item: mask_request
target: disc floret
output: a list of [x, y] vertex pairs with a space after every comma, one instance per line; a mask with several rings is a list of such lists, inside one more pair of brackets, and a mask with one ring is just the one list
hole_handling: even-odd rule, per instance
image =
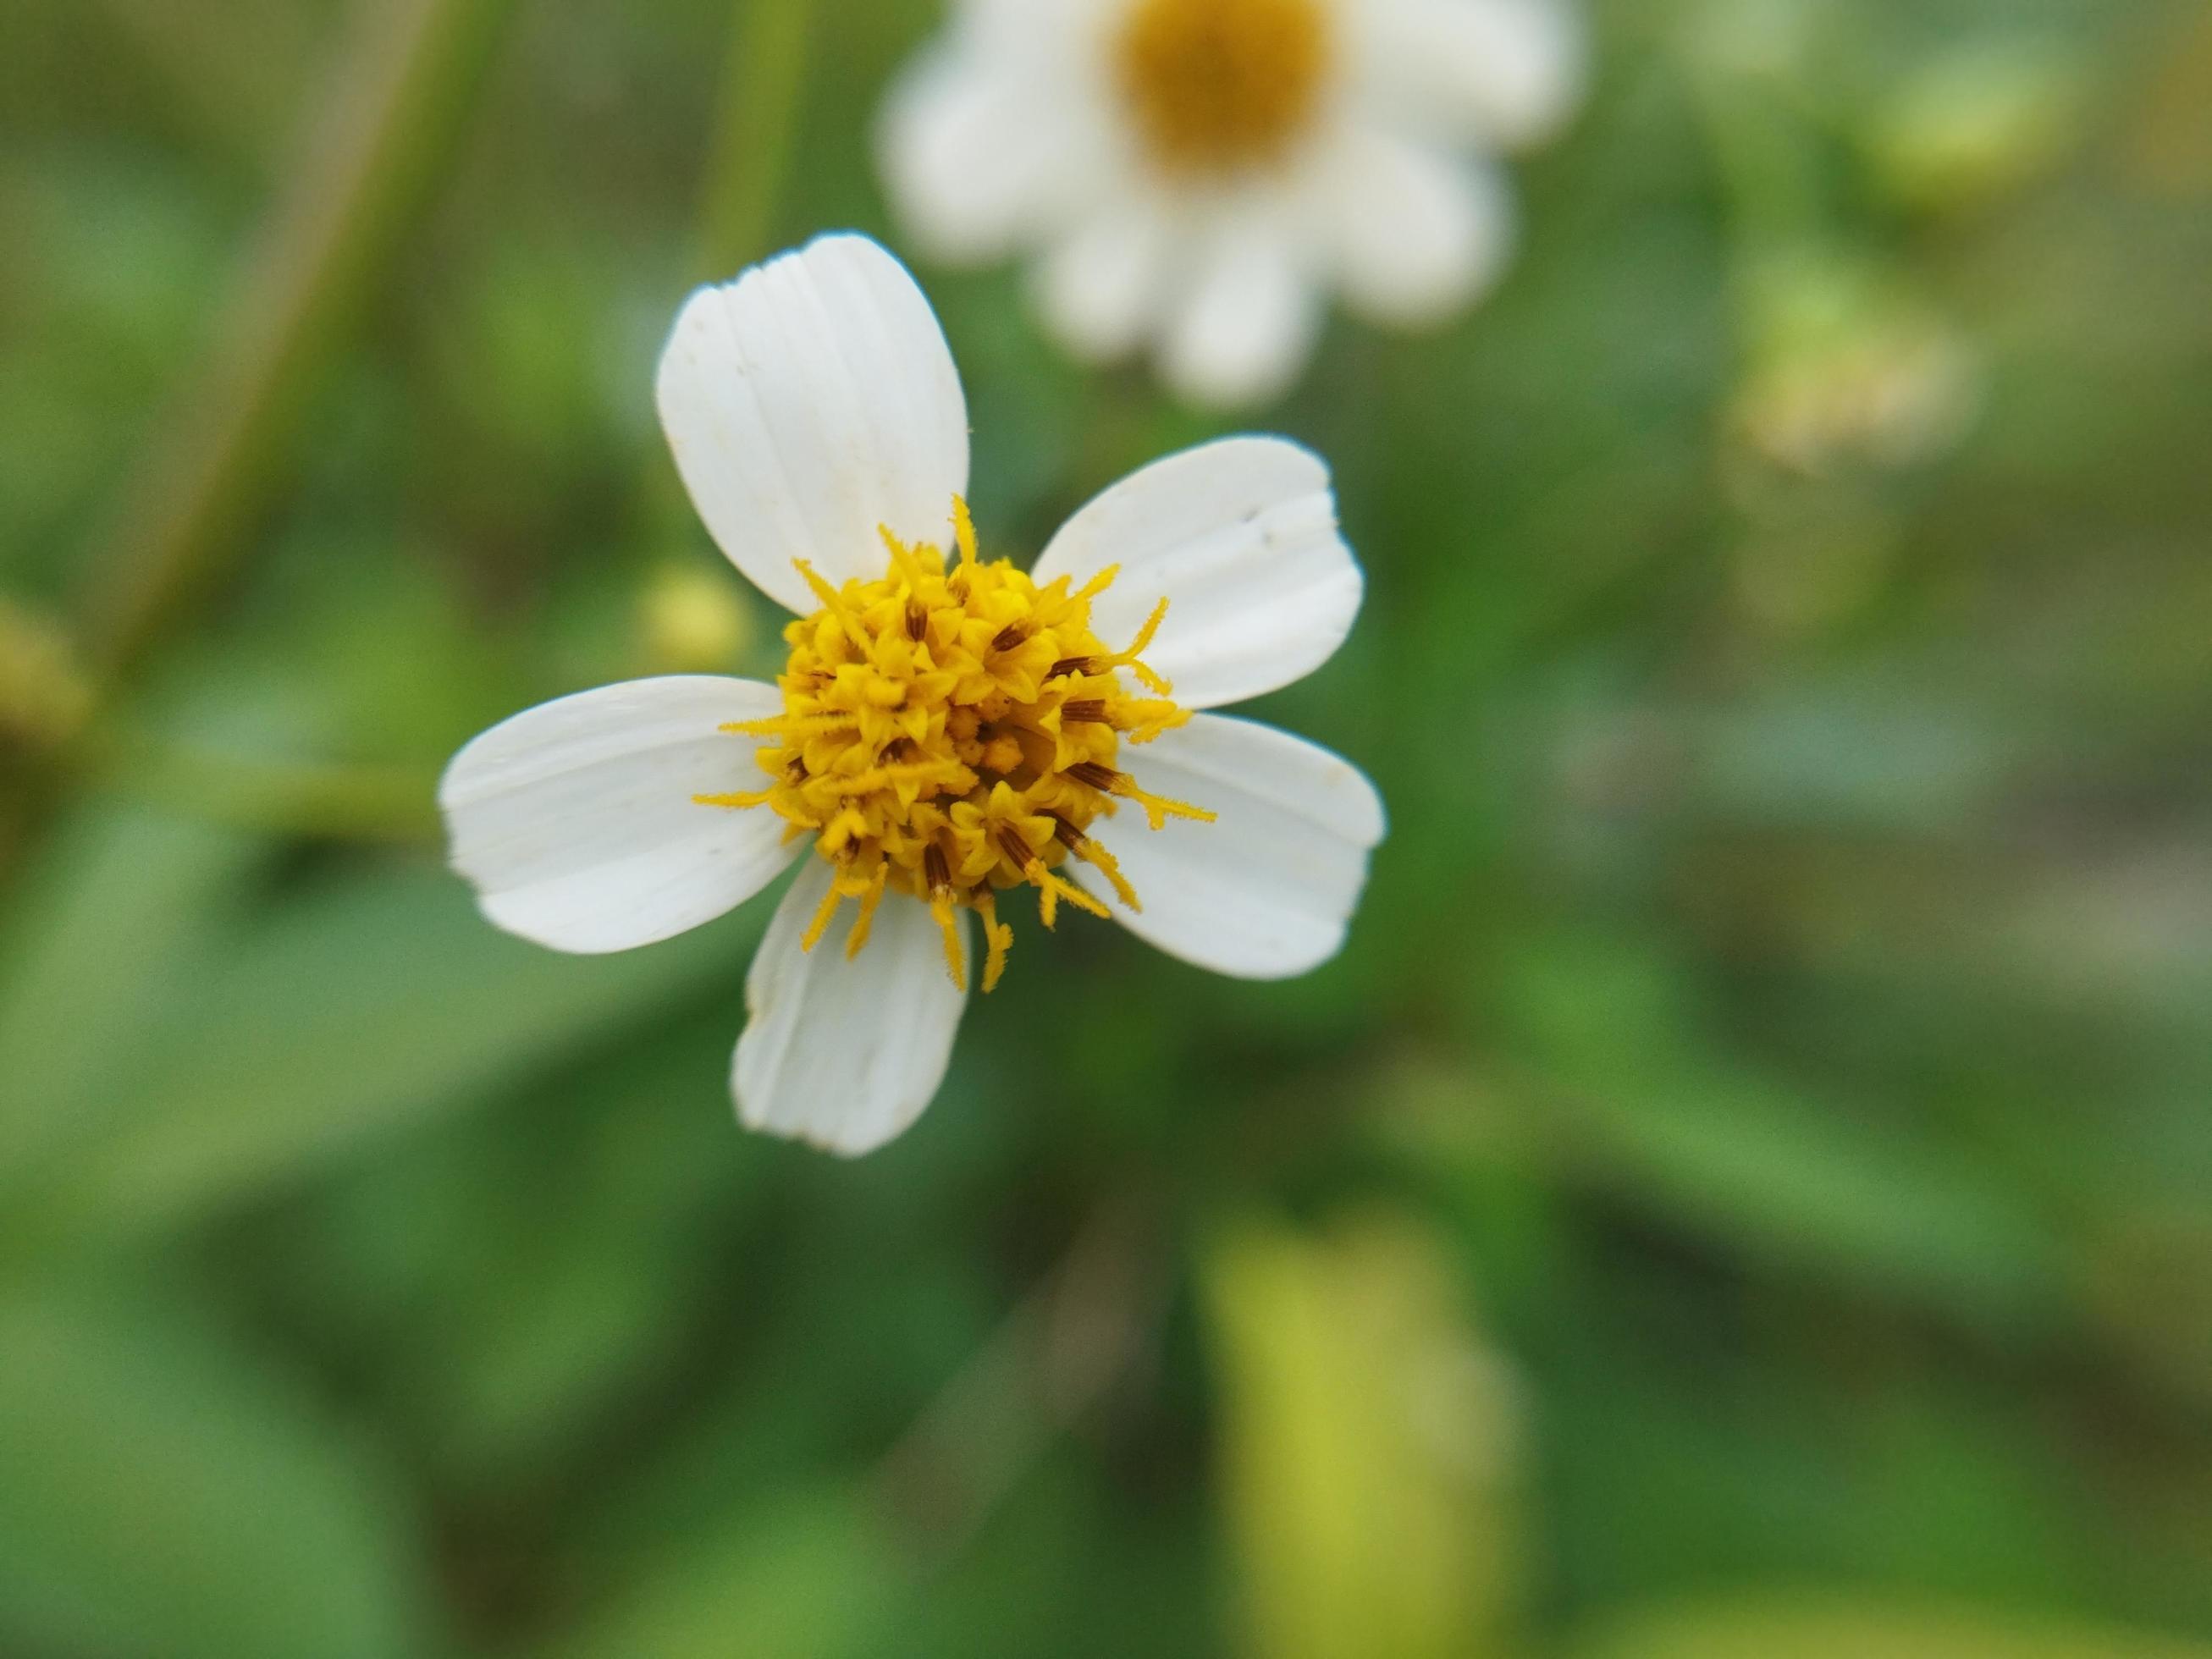
[[1322, 100], [1332, 53], [1328, 18], [1320, 0], [1135, 0], [1115, 37], [1114, 79], [1136, 131], [1157, 165], [1174, 176], [1217, 176], [1279, 161], [1310, 123]]
[[977, 910], [985, 928], [984, 990], [993, 989], [1003, 971], [1012, 930], [997, 916], [998, 895], [1019, 886], [1036, 889], [1041, 921], [1051, 927], [1061, 902], [1105, 916], [1106, 907], [1061, 872], [1070, 857], [1092, 864], [1124, 905], [1138, 909], [1137, 896], [1089, 829], [1124, 799], [1138, 804], [1154, 829], [1173, 816], [1211, 822], [1210, 811], [1145, 793], [1118, 765], [1123, 742], [1139, 745], [1189, 720], [1167, 683], [1140, 660], [1167, 611], [1164, 599], [1126, 649], [1113, 650], [1090, 629], [1090, 605], [1116, 577], [1110, 568], [1077, 590], [1065, 576], [1041, 586], [1007, 561], [982, 562], [965, 504], [954, 501], [952, 522], [958, 557], [949, 565], [940, 549], [881, 532], [889, 559], [884, 577], [833, 586], [801, 561], [799, 567], [822, 608], [788, 625], [781, 714], [725, 729], [762, 739], [755, 752], [766, 787], [696, 798], [713, 807], [770, 809], [787, 821], [789, 836], [810, 836], [836, 874], [803, 943], [811, 949], [847, 898], [860, 905], [847, 947], [857, 956], [884, 894], [900, 891], [929, 905], [944, 933], [949, 972], [964, 988], [966, 973], [957, 909]]

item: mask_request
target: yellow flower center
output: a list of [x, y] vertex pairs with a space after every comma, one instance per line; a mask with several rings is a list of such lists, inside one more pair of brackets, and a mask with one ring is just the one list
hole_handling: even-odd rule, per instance
[[[1121, 799], [1139, 805], [1156, 830], [1171, 815], [1212, 822], [1212, 813], [1145, 793], [1117, 764], [1121, 740], [1139, 744], [1190, 719], [1170, 698], [1172, 687], [1138, 660], [1167, 611], [1164, 599], [1127, 649], [1113, 652], [1090, 630], [1090, 602], [1115, 579], [1110, 568], [1076, 592], [1065, 576], [1040, 587], [1008, 562], [981, 562], [965, 504], [955, 499], [952, 516], [960, 556], [949, 570], [939, 548], [883, 535], [890, 559], [885, 577], [835, 587], [799, 562], [823, 608], [789, 626], [781, 714], [724, 729], [763, 738], [755, 756], [771, 781], [764, 789], [696, 797], [703, 805], [769, 809], [788, 821], [788, 836], [809, 835], [836, 873], [803, 943], [811, 950], [846, 897], [860, 903], [847, 954], [858, 955], [884, 893], [896, 889], [929, 904], [944, 932], [948, 968], [964, 989], [965, 970], [956, 911], [963, 905], [982, 915], [988, 953], [982, 988], [992, 990], [1003, 971], [1012, 930], [997, 919], [996, 895], [1018, 885], [1037, 889], [1041, 919], [1051, 927], [1060, 901], [1104, 916], [1106, 907], [1058, 872], [1070, 855], [1092, 864], [1132, 910], [1139, 901], [1110, 856], [1086, 832]], [[1124, 668], [1153, 696], [1133, 696], [1121, 680]]]
[[1322, 0], [1134, 0], [1115, 41], [1114, 81], [1147, 148], [1161, 167], [1182, 173], [1220, 173], [1278, 160], [1316, 112], [1328, 64], [1331, 40]]

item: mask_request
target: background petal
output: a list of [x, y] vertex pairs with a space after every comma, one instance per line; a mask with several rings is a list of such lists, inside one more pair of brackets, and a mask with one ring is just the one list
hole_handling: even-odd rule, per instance
[[757, 891], [787, 865], [796, 849], [783, 843], [784, 822], [767, 809], [736, 810], [699, 805], [693, 796], [758, 787], [755, 739], [719, 731], [721, 723], [759, 719], [781, 708], [775, 689], [753, 681], [686, 675], [630, 682], [577, 694], [524, 711], [478, 736], [453, 757], [439, 786], [454, 868], [475, 884], [484, 915], [503, 929], [550, 947], [583, 954], [619, 951], [665, 939], [723, 914]]
[[1301, 678], [1323, 663], [1346, 635], [1362, 601], [1362, 574], [1338, 531], [1328, 466], [1313, 453], [1285, 439], [1247, 436], [1216, 441], [1156, 461], [1103, 492], [1075, 514], [1050, 542], [1035, 568], [1038, 580], [1069, 574], [1078, 586], [1110, 563], [1121, 572], [1093, 606], [1093, 628], [1112, 646], [1132, 639], [1163, 595], [1170, 599], [1168, 614], [1145, 659], [1175, 684], [1176, 699], [1188, 707], [1207, 708], [1255, 696]]
[[1036, 53], [988, 54], [952, 40], [929, 51], [896, 82], [885, 101], [877, 149], [887, 194], [906, 234], [933, 258], [950, 262], [979, 263], [1004, 257], [1065, 216], [1065, 192], [1086, 148], [1073, 112], [1055, 108], [1051, 77], [1040, 72]]
[[1139, 192], [1125, 192], [1120, 198], [1091, 212], [1054, 242], [1036, 268], [1035, 286], [1045, 322], [1070, 350], [1090, 360], [1119, 357], [1141, 343], [1164, 300], [1176, 244], [1174, 232], [1159, 204]]
[[1377, 0], [1352, 9], [1363, 80], [1376, 95], [1380, 110], [1419, 127], [1481, 140], [1498, 148], [1515, 148], [1540, 142], [1553, 134], [1579, 100], [1586, 70], [1587, 47], [1580, 16], [1565, 0]]
[[1071, 864], [1077, 881], [1111, 906], [1117, 921], [1156, 947], [1200, 967], [1243, 978], [1277, 979], [1307, 972], [1337, 953], [1365, 881], [1369, 854], [1387, 831], [1383, 806], [1371, 783], [1356, 767], [1328, 750], [1264, 724], [1202, 714], [1187, 725], [1127, 754], [1124, 763], [1146, 789], [1207, 808], [1218, 815], [1212, 824], [1171, 818], [1162, 830], [1151, 830], [1131, 805], [1092, 830], [1114, 854], [1145, 906], [1141, 913], [1128, 912], [1088, 865]]
[[1249, 406], [1269, 401], [1284, 391], [1303, 365], [1319, 327], [1321, 307], [1296, 234], [1268, 217], [1219, 227], [1199, 254], [1192, 278], [1159, 344], [1160, 370], [1172, 389], [1194, 404], [1218, 410]]
[[1504, 183], [1494, 167], [1446, 155], [1429, 144], [1377, 129], [1352, 128], [1342, 135], [1329, 164], [1328, 234], [1335, 252], [1346, 304], [1378, 322], [1416, 325], [1442, 322], [1472, 302], [1502, 271], [1515, 238], [1512, 204]]
[[943, 1079], [966, 998], [950, 979], [939, 924], [922, 904], [904, 895], [890, 894], [879, 906], [867, 945], [855, 959], [844, 954], [858, 906], [848, 900], [811, 952], [799, 944], [832, 878], [827, 861], [811, 857], [779, 906], [746, 980], [748, 1023], [735, 1051], [731, 1083], [741, 1120], [750, 1127], [798, 1139], [850, 1157], [870, 1152], [902, 1133], [927, 1106]]
[[951, 353], [927, 301], [898, 260], [866, 237], [838, 234], [751, 269], [727, 285], [699, 289], [681, 310], [660, 362], [656, 390], [660, 416], [681, 474], [708, 532], [740, 570], [773, 599], [803, 614], [817, 607], [792, 561], [805, 557], [829, 580], [880, 574], [885, 563], [878, 526], [905, 538], [947, 544], [951, 497], [967, 489], [969, 448], [965, 401]]

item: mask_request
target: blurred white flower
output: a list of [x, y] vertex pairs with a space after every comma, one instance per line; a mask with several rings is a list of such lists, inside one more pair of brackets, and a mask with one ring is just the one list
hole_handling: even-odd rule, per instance
[[1511, 200], [1495, 155], [1549, 137], [1575, 102], [1583, 70], [1583, 33], [1571, 0], [957, 0], [952, 23], [894, 88], [879, 131], [880, 161], [894, 208], [919, 246], [945, 261], [987, 262], [1034, 249], [1036, 299], [1056, 334], [1081, 356], [1109, 360], [1152, 343], [1164, 375], [1186, 397], [1218, 406], [1260, 401], [1282, 390], [1305, 360], [1331, 287], [1358, 313], [1385, 325], [1433, 325], [1468, 306], [1501, 270], [1514, 238]]
[[1338, 532], [1327, 469], [1310, 452], [1278, 438], [1231, 438], [1162, 459], [1103, 492], [1060, 528], [1029, 574], [980, 557], [964, 507], [969, 442], [962, 384], [929, 304], [896, 260], [865, 237], [828, 236], [689, 300], [659, 363], [658, 406], [679, 469], [705, 524], [742, 574], [805, 618], [786, 628], [791, 656], [777, 684], [702, 675], [653, 678], [587, 691], [527, 710], [475, 738], [450, 763], [440, 788], [453, 861], [495, 925], [556, 950], [609, 952], [666, 939], [733, 908], [811, 847], [753, 963], [732, 1085], [746, 1124], [856, 1155], [897, 1136], [926, 1107], [943, 1077], [975, 959], [971, 911], [982, 919], [982, 988], [996, 983], [1012, 939], [997, 900], [1028, 887], [1048, 927], [1061, 904], [1115, 917], [1168, 953], [1227, 975], [1269, 979], [1307, 971], [1339, 950], [1385, 821], [1373, 787], [1346, 761], [1265, 725], [1200, 712], [1270, 691], [1319, 667], [1346, 635], [1362, 599], [1362, 575]]

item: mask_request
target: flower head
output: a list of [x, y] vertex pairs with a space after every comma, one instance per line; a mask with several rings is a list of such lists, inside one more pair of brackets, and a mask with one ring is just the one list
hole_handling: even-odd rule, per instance
[[983, 262], [1033, 250], [1044, 315], [1073, 349], [1107, 359], [1153, 343], [1164, 373], [1187, 397], [1223, 405], [1260, 400], [1281, 389], [1304, 360], [1328, 288], [1373, 320], [1407, 325], [1435, 322], [1467, 306], [1500, 270], [1512, 236], [1510, 200], [1492, 157], [1548, 136], [1572, 104], [1582, 71], [1581, 39], [1570, 0], [958, 0], [952, 25], [894, 89], [879, 137], [890, 198], [914, 235], [941, 258]]
[[660, 363], [658, 403], [681, 473], [709, 530], [743, 574], [796, 613], [777, 684], [692, 674], [588, 690], [522, 713], [476, 738], [454, 757], [440, 787], [455, 862], [497, 926], [559, 950], [612, 951], [665, 939], [734, 908], [804, 855], [753, 964], [732, 1084], [744, 1122], [854, 1154], [902, 1132], [937, 1091], [969, 989], [997, 984], [1014, 940], [1006, 902], [1026, 891], [1048, 928], [1066, 910], [1113, 917], [1170, 954], [1228, 974], [1268, 979], [1306, 971], [1338, 950], [1384, 820], [1372, 787], [1346, 762], [1271, 727], [1200, 711], [1271, 690], [1317, 667], [1345, 637], [1360, 603], [1361, 576], [1337, 531], [1326, 469], [1309, 452], [1278, 438], [1227, 439], [1157, 461], [1080, 508], [1026, 573], [980, 548], [967, 512], [967, 416], [957, 371], [929, 306], [902, 267], [871, 240], [832, 235], [690, 298]]

